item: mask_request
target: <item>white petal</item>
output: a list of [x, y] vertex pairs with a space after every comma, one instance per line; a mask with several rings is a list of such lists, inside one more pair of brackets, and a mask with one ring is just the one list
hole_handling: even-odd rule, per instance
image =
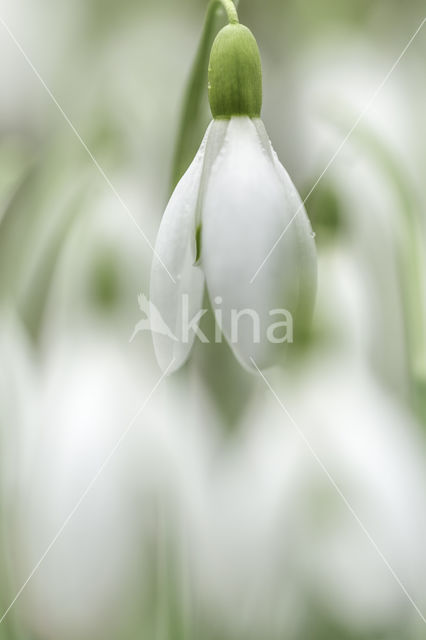
[[[270, 144], [266, 137], [266, 146], [256, 127], [257, 122], [245, 117], [231, 118], [223, 147], [212, 169], [202, 204], [202, 264], [211, 301], [216, 311], [222, 310], [222, 329], [236, 356], [248, 368], [253, 369], [252, 358], [261, 369], [271, 365], [283, 354], [280, 345], [269, 343], [266, 329], [284, 317], [270, 314], [275, 309], [287, 309], [294, 317], [300, 308], [301, 286], [312, 288], [311, 277], [300, 278], [300, 264], [305, 259], [304, 244], [314, 245], [309, 229], [292, 223], [251, 284], [252, 278], [291, 219], [300, 206], [300, 199], [288, 176], [285, 181], [274, 161]], [[247, 315], [235, 323], [235, 314], [248, 309], [251, 317]], [[258, 319], [259, 333], [253, 330], [253, 314]], [[312, 255], [310, 248], [306, 253]]]
[[[317, 278], [317, 256], [312, 227], [304, 205], [291, 179], [272, 146], [261, 118], [252, 120], [255, 125], [262, 143], [271, 155], [276, 170], [282, 182], [285, 191], [294, 203], [295, 211], [292, 217], [291, 226], [294, 226], [298, 249], [297, 253], [299, 268], [300, 291], [298, 309], [299, 323], [309, 324], [313, 311], [316, 292]], [[281, 243], [277, 245], [276, 250], [280, 250]]]
[[164, 322], [174, 337], [155, 331], [156, 327], [151, 327], [155, 352], [159, 364], [163, 371], [167, 369], [171, 372], [182, 366], [189, 354], [193, 343], [194, 335], [189, 335], [189, 340], [182, 340], [182, 305], [187, 303], [189, 319], [201, 309], [204, 284], [204, 277], [200, 268], [194, 265], [196, 255], [195, 238], [196, 215], [207, 140], [211, 126], [210, 124], [199, 150], [192, 163], [176, 187], [167, 206], [161, 222], [156, 242], [151, 273], [150, 293], [151, 303], [157, 308]]

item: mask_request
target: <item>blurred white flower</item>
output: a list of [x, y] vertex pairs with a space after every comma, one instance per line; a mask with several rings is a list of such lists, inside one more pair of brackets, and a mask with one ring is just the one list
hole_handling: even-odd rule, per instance
[[[251, 632], [256, 638], [268, 634], [274, 637], [301, 638], [309, 625], [323, 620], [366, 637], [374, 631], [383, 634], [408, 628], [411, 635], [397, 637], [422, 638], [423, 622], [380, 555], [274, 397], [260, 386], [256, 404], [243, 421], [232, 446], [217, 452], [199, 480], [204, 496], [196, 533], [191, 546], [199, 606], [209, 620], [219, 620], [223, 635], [239, 638]], [[337, 359], [325, 370], [322, 362], [304, 371], [303, 381], [274, 378], [273, 386], [367, 530], [422, 612], [426, 605], [424, 537], [426, 533], [424, 447], [420, 428], [406, 411], [385, 393], [365, 368]]]
[[[192, 549], [196, 562], [199, 597], [206, 614], [222, 619], [222, 626], [241, 638], [250, 632], [300, 638], [317, 615], [338, 627], [363, 634], [408, 629], [406, 637], [421, 638], [423, 624], [412, 604], [280, 405], [259, 380], [259, 388], [230, 446], [204, 470], [204, 511], [198, 522], [199, 531]], [[420, 427], [406, 409], [390, 396], [367, 368], [365, 351], [370, 331], [363, 278], [351, 253], [336, 249], [321, 255], [317, 318], [324, 323], [333, 307], [332, 336], [338, 336], [333, 347], [319, 343], [299, 374], [271, 376], [271, 384], [379, 548], [421, 610], [426, 610], [426, 558], [422, 544], [426, 533], [426, 490], [424, 438]]]
[[[368, 322], [363, 335], [365, 350], [374, 368], [393, 390], [407, 397], [407, 367], [410, 358], [411, 320], [421, 326], [426, 303], [424, 271], [424, 199], [423, 174], [418, 142], [423, 120], [413, 117], [420, 77], [415, 47], [409, 49], [386, 82], [382, 84], [399, 52], [392, 40], [388, 50], [384, 50], [383, 44], [353, 30], [344, 33], [332, 30], [313, 40], [297, 61], [293, 73], [295, 79], [303, 78], [303, 83], [295, 82], [291, 113], [287, 113], [284, 122], [293, 122], [293, 136], [283, 136], [292, 139], [295, 152], [290, 157], [299, 182], [312, 186], [328, 165], [327, 170], [306, 204], [314, 208], [315, 198], [323, 187], [332, 191], [338, 204], [344, 250], [355, 258], [349, 268], [359, 272], [358, 279], [363, 289], [363, 307], [359, 306], [359, 315]], [[423, 351], [417, 347], [418, 354], [412, 356], [416, 370], [424, 369], [419, 361], [424, 360]], [[328, 314], [335, 330], [337, 326], [334, 301], [330, 300]], [[412, 256], [419, 272], [414, 275], [404, 253]], [[342, 143], [361, 114], [361, 119], [341, 148]], [[412, 312], [412, 298], [418, 301]], [[328, 164], [338, 149], [338, 153], [333, 162]], [[280, 105], [277, 98], [277, 118]], [[406, 230], [414, 224], [414, 230]]]
[[[56, 328], [37, 357], [16, 315], [6, 322], [3, 313], [0, 329], [0, 440], [5, 457], [1, 467], [0, 506], [2, 517], [0, 529], [1, 553], [0, 601], [3, 613], [40, 560], [44, 558], [5, 620], [16, 621], [43, 638], [115, 638], [136, 629], [153, 638], [168, 619], [169, 609], [179, 605], [179, 617], [186, 613], [180, 598], [186, 571], [180, 567], [182, 521], [186, 542], [197, 529], [200, 478], [207, 463], [211, 437], [195, 415], [190, 415], [178, 378], [162, 384], [141, 411], [141, 407], [158, 381], [158, 373], [147, 358], [141, 367], [139, 353], [105, 327], [98, 326], [96, 333], [76, 322], [73, 332], [68, 322]], [[198, 405], [203, 416], [215, 410], [211, 406], [205, 409], [203, 397], [198, 393]], [[176, 570], [176, 586], [172, 594], [169, 572]], [[117, 444], [134, 418], [134, 422], [116, 450]], [[185, 561], [190, 563], [189, 549], [184, 549]]]
[[[194, 161], [177, 186], [167, 207], [159, 230], [151, 277], [151, 299], [174, 334], [181, 337], [182, 301], [185, 293], [189, 295], [189, 320], [200, 311], [205, 280], [212, 307], [221, 313], [221, 328], [235, 355], [242, 365], [252, 370], [252, 357], [261, 368], [270, 366], [278, 360], [282, 351], [266, 339], [267, 327], [271, 320], [270, 312], [279, 307], [292, 313], [296, 327], [299, 319], [309, 317], [312, 308], [316, 284], [316, 256], [312, 230], [299, 196], [287, 173], [275, 155], [261, 119], [241, 116], [214, 120], [210, 125]], [[163, 371], [174, 358], [173, 371], [187, 360], [195, 336], [194, 332], [189, 340], [176, 342], [164, 336], [154, 335], [153, 340], [158, 361]], [[232, 339], [232, 313], [251, 309], [260, 320], [260, 340], [254, 339], [251, 323], [242, 325], [237, 340]], [[285, 228], [298, 211], [281, 241], [253, 280], [254, 275]]]
[[[119, 354], [108, 343], [93, 337], [87, 341], [73, 339], [70, 345], [53, 341], [53, 349], [45, 362], [38, 366], [21, 333], [5, 329], [1, 336], [1, 358], [10, 357], [2, 369], [10, 381], [8, 387], [12, 399], [8, 407], [3, 404], [0, 419], [4, 426], [4, 438], [13, 463], [4, 470], [3, 487], [8, 488], [9, 512], [7, 546], [10, 556], [7, 576], [1, 576], [8, 588], [8, 600], [3, 603], [4, 611], [63, 525], [126, 425], [129, 410], [133, 412], [139, 401], [135, 388], [121, 387], [118, 395], [118, 378], [123, 379], [130, 366], [120, 366]], [[27, 586], [16, 606], [17, 610], [33, 631], [45, 638], [106, 637], [108, 627], [122, 624], [115, 604], [126, 591], [126, 584], [137, 547], [137, 523], [128, 501], [126, 463], [118, 457], [92, 490]], [[8, 615], [15, 616], [15, 608]]]

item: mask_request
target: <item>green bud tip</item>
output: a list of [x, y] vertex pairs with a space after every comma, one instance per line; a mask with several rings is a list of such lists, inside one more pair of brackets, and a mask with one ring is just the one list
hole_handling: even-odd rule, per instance
[[224, 27], [218, 34], [215, 39], [211, 50], [208, 73], [208, 92], [211, 111], [214, 118], [229, 118], [233, 116], [243, 115], [251, 117], [260, 117], [262, 102], [262, 76], [260, 56], [256, 40], [248, 28], [238, 23], [231, 23]]

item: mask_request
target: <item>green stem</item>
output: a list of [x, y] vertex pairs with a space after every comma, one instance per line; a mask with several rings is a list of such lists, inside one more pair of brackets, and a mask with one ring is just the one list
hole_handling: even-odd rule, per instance
[[358, 129], [356, 137], [377, 160], [383, 171], [389, 178], [390, 183], [394, 185], [395, 191], [400, 200], [401, 206], [404, 237], [400, 241], [400, 253], [401, 280], [403, 284], [404, 308], [408, 336], [411, 371], [415, 379], [426, 376], [426, 318], [424, 314], [422, 279], [423, 267], [419, 239], [421, 232], [417, 213], [419, 209], [413, 187], [404, 172], [404, 168], [397, 162], [392, 153], [378, 137], [365, 126]]
[[202, 135], [208, 123], [207, 88], [208, 62], [213, 41], [219, 29], [223, 24], [223, 9], [225, 9], [228, 21], [233, 24], [238, 23], [238, 17], [236, 9], [239, 0], [211, 0], [208, 6], [202, 35], [191, 71], [184, 96], [172, 167], [171, 190], [173, 190], [193, 159], [201, 141]]
[[[415, 395], [416, 408], [422, 412], [421, 418], [426, 421], [426, 404], [423, 399], [424, 406], [419, 407], [419, 400], [416, 395], [423, 395], [426, 387], [426, 303], [424, 299], [423, 286], [424, 260], [422, 253], [424, 249], [421, 245], [422, 229], [418, 214], [419, 207], [414, 188], [401, 165], [390, 150], [371, 129], [364, 125], [358, 128], [354, 137], [367, 151], [387, 177], [401, 203], [403, 234], [399, 244], [399, 266], [402, 289], [403, 311], [407, 342], [411, 392]], [[347, 130], [348, 122], [343, 123], [339, 115], [332, 114], [333, 121], [343, 130]]]
[[211, 0], [211, 4], [216, 4], [220, 1], [223, 6], [227, 14], [228, 20], [230, 24], [237, 24], [239, 21], [237, 12], [235, 4], [232, 0]]

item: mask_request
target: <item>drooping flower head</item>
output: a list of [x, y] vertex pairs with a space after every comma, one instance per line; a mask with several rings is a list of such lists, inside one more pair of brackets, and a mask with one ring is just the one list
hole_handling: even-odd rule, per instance
[[284, 349], [307, 323], [312, 313], [316, 284], [316, 253], [312, 230], [300, 196], [273, 149], [260, 116], [262, 100], [262, 82], [260, 57], [256, 41], [250, 30], [233, 18], [216, 36], [211, 52], [208, 79], [209, 101], [213, 117], [194, 160], [174, 190], [163, 217], [157, 239], [151, 277], [151, 301], [158, 309], [173, 335], [153, 334], [154, 347], [161, 369], [177, 370], [188, 358], [195, 336], [205, 287], [224, 336], [241, 364], [251, 370], [266, 368], [280, 361]]

